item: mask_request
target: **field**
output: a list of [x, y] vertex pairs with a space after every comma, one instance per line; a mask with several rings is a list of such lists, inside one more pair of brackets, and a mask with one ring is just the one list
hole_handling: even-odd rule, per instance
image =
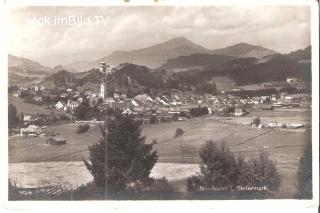
[[46, 114], [49, 115], [51, 114], [51, 110], [50, 109], [46, 109], [42, 106], [29, 103], [25, 103], [21, 98], [15, 98], [9, 95], [8, 101], [9, 103], [14, 105], [17, 109], [17, 113], [19, 116], [19, 113], [23, 112], [23, 113], [28, 115], [31, 114], [36, 114], [35, 112], [42, 114]]
[[[231, 124], [227, 122], [216, 121], [214, 117], [204, 117], [181, 122], [163, 123], [144, 127], [142, 134], [146, 137], [147, 143], [157, 140], [155, 147], [159, 154], [159, 161], [152, 172], [152, 176], [157, 177], [165, 176], [170, 180], [176, 180], [185, 178], [199, 171], [199, 163], [198, 152], [205, 142], [211, 139], [215, 141], [226, 141], [233, 152], [246, 158], [254, 157], [262, 151], [266, 151], [270, 154], [272, 159], [276, 160], [283, 182], [279, 191], [275, 193], [274, 198], [290, 198], [296, 193], [297, 187], [296, 178], [299, 159], [302, 155], [305, 144], [311, 140], [311, 131], [309, 127], [297, 130], [261, 129], [252, 128], [248, 126]], [[55, 176], [66, 176], [66, 180], [62, 177], [63, 181], [73, 180], [68, 177], [72, 172], [81, 173], [86, 171], [81, 161], [89, 156], [87, 149], [88, 145], [97, 142], [101, 135], [98, 127], [92, 127], [87, 133], [81, 134], [76, 134], [76, 127], [73, 123], [49, 127], [47, 131], [57, 131], [62, 136], [67, 139], [67, 145], [59, 146], [52, 146], [45, 144], [47, 137], [29, 138], [13, 138], [9, 140], [9, 151], [10, 177], [20, 180], [21, 174], [19, 172], [23, 171], [30, 176], [31, 180], [36, 176], [39, 180], [37, 182], [45, 181], [49, 178], [51, 183]], [[239, 123], [246, 119], [248, 120], [260, 113], [263, 119], [288, 119], [294, 122], [310, 122], [310, 111], [303, 110], [289, 111], [280, 111], [274, 112], [265, 111], [263, 112], [253, 111], [249, 117], [233, 118], [225, 118], [226, 120]], [[173, 137], [177, 128], [184, 129], [184, 135], [177, 138]], [[59, 163], [59, 169], [70, 164], [65, 170], [58, 170], [54, 169], [56, 163]], [[40, 168], [49, 166], [53, 169], [46, 169], [45, 175]], [[53, 175], [47, 175], [51, 170]], [[86, 173], [83, 178], [89, 177]], [[74, 169], [79, 171], [70, 171]], [[26, 172], [30, 169], [30, 173]]]

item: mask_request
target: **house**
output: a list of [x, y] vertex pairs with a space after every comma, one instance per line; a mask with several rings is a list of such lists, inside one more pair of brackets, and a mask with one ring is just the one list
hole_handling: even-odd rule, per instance
[[35, 91], [39, 91], [39, 87], [35, 85], [36, 86], [34, 86], [31, 88]]
[[271, 101], [275, 102], [279, 97], [277, 95], [273, 94], [271, 96]]
[[293, 84], [298, 82], [298, 78], [294, 77], [288, 77], [287, 80], [288, 85], [289, 84]]
[[68, 96], [68, 94], [67, 93], [63, 93], [59, 96], [62, 98], [64, 98]]
[[119, 99], [120, 97], [121, 96], [117, 93], [114, 93], [113, 97], [115, 98], [113, 99]]
[[56, 109], [63, 109], [65, 105], [66, 104], [62, 101], [58, 101], [55, 105]]
[[123, 110], [122, 114], [129, 115], [133, 113], [133, 111], [129, 108], [125, 108], [127, 109]]
[[78, 102], [82, 103], [83, 101], [83, 97], [80, 97], [76, 100], [78, 100]]
[[161, 103], [166, 106], [170, 105], [163, 100], [160, 100], [160, 104]]
[[23, 136], [37, 136], [41, 134], [41, 128], [38, 126], [34, 125], [30, 125], [26, 128], [21, 128], [20, 131], [20, 135]]
[[29, 124], [34, 122], [34, 118], [30, 115], [24, 115], [23, 120], [25, 125]]
[[105, 99], [105, 103], [106, 103], [110, 104], [115, 103], [114, 99], [111, 97], [109, 97]]
[[261, 109], [264, 110], [273, 110], [273, 105], [271, 104], [265, 104], [261, 106]]
[[135, 100], [143, 102], [143, 101], [147, 101], [148, 97], [148, 95], [146, 94], [140, 94], [136, 96], [135, 95], [134, 100]]
[[297, 128], [301, 128], [305, 125], [297, 123], [296, 123], [293, 123], [285, 125], [288, 127], [286, 128], [291, 128], [296, 129]]
[[281, 123], [275, 122], [271, 122], [267, 124], [267, 127], [271, 127], [272, 128], [277, 127], [281, 127], [284, 125]]
[[236, 108], [234, 114], [236, 116], [242, 116], [246, 114], [246, 111], [244, 109], [240, 108]]
[[133, 99], [131, 102], [134, 107], [138, 107], [139, 105], [136, 100]]
[[34, 101], [40, 103], [38, 102], [42, 102], [42, 97], [40, 96], [34, 96], [33, 99]]
[[69, 99], [67, 103], [67, 107], [73, 110], [77, 108], [80, 104], [78, 101], [73, 101]]

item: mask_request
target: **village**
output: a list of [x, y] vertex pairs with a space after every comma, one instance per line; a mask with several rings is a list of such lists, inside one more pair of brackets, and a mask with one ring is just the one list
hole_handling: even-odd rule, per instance
[[[22, 113], [20, 119], [23, 120], [23, 125], [13, 131], [21, 136], [28, 136], [33, 137], [50, 135], [50, 133], [43, 133], [42, 129], [57, 122], [85, 122], [94, 123], [98, 121], [103, 121], [103, 116], [106, 111], [110, 110], [120, 110], [122, 114], [132, 115], [144, 125], [173, 121], [183, 121], [193, 117], [204, 116], [240, 117], [245, 116], [250, 113], [250, 109], [273, 110], [279, 108], [310, 108], [311, 98], [310, 94], [289, 94], [286, 92], [280, 92], [276, 94], [248, 97], [243, 97], [223, 91], [215, 95], [207, 93], [202, 95], [190, 92], [173, 91], [169, 94], [153, 97], [147, 94], [139, 94], [132, 98], [128, 98], [126, 94], [114, 93], [113, 96], [107, 96], [107, 86], [105, 82], [102, 82], [96, 92], [92, 90], [86, 90], [82, 92], [69, 88], [66, 89], [57, 94], [43, 86], [35, 84], [29, 87], [25, 87], [21, 85], [9, 88], [10, 95], [14, 98], [19, 99], [24, 99], [24, 102], [40, 106], [50, 111], [48, 114], [35, 113], [31, 114]], [[275, 121], [263, 125], [259, 123], [255, 124], [248, 122], [245, 125], [274, 128], [299, 128], [304, 126], [300, 123], [283, 123]], [[108, 73], [113, 72], [116, 68], [101, 62], [99, 68], [101, 72]], [[287, 78], [287, 85], [295, 84], [299, 79], [296, 78]], [[80, 105], [86, 105], [88, 108], [81, 112], [79, 111]], [[89, 111], [91, 112], [89, 116], [84, 116]], [[76, 116], [78, 110], [81, 115]]]

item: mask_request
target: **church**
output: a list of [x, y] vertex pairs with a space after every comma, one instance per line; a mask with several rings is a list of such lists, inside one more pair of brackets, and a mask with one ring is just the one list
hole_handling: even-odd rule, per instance
[[100, 89], [99, 97], [101, 97], [104, 101], [106, 99], [107, 95], [106, 87], [107, 89], [105, 82], [103, 82], [102, 84], [101, 82]]

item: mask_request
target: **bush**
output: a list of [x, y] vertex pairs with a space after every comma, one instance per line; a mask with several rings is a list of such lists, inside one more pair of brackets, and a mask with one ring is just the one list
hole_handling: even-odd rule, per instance
[[159, 121], [157, 117], [153, 115], [153, 116], [150, 117], [149, 122], [151, 124], [155, 124], [159, 123]]
[[128, 192], [126, 194], [123, 198], [128, 199], [139, 199], [148, 200], [153, 199], [160, 200], [173, 199], [177, 198], [177, 193], [174, 188], [170, 185], [166, 178], [162, 178], [160, 179], [150, 179], [150, 183], [149, 187], [145, 188], [142, 184], [132, 185], [132, 186], [128, 188]]
[[183, 135], [184, 133], [183, 129], [179, 128], [177, 128], [175, 133], [175, 137], [178, 137]]
[[[231, 196], [243, 196], [244, 194], [257, 196], [257, 194], [264, 195], [271, 191], [277, 190], [280, 184], [280, 177], [277, 171], [275, 162], [271, 160], [267, 153], [261, 153], [258, 158], [254, 158], [247, 161], [240, 157], [236, 157], [229, 149], [226, 143], [224, 142], [220, 145], [209, 140], [201, 150], [199, 154], [201, 159], [201, 173], [197, 176], [192, 176], [187, 179], [187, 187], [189, 192], [197, 194], [212, 192], [215, 195], [227, 195], [227, 198]], [[251, 191], [246, 189], [242, 190], [241, 188], [250, 187], [257, 187]]]
[[210, 114], [209, 113], [209, 111], [207, 107], [202, 107], [198, 106], [200, 107], [190, 109], [190, 112], [191, 116], [196, 117], [206, 115]]
[[260, 117], [257, 117], [252, 120], [252, 124], [256, 125], [254, 126], [259, 126], [261, 124], [261, 120]]
[[77, 128], [76, 133], [79, 134], [84, 133], [88, 131], [90, 127], [89, 124], [80, 124]]

